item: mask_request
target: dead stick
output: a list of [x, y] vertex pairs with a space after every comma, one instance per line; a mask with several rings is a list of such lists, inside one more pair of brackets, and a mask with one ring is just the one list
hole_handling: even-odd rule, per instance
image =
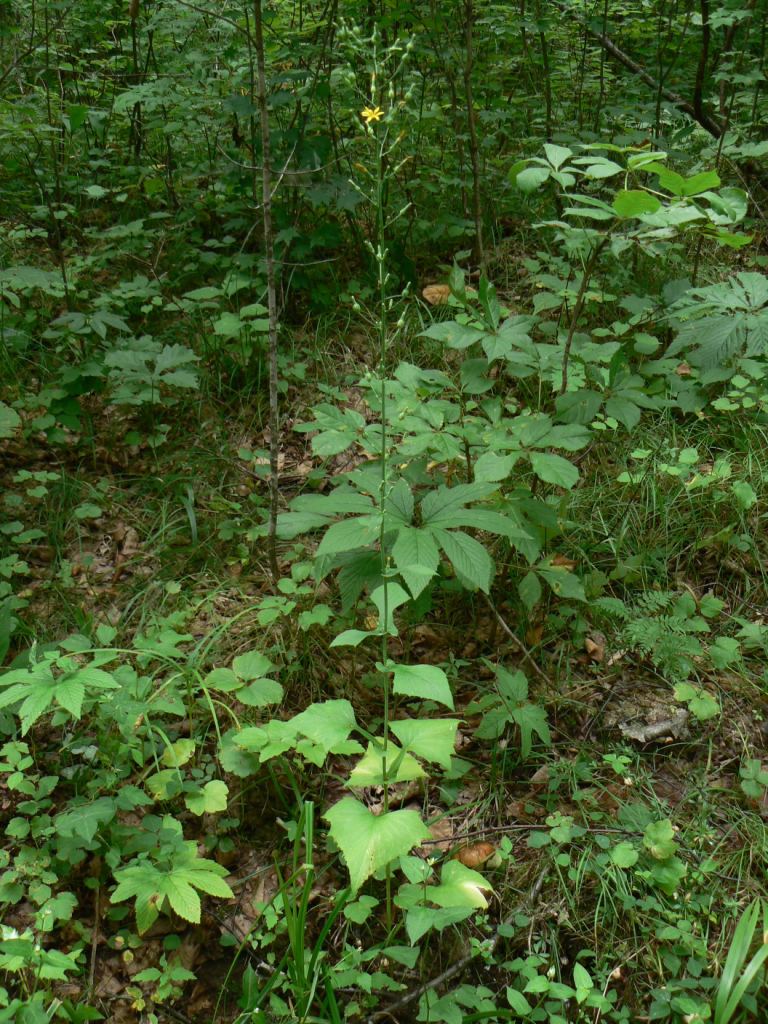
[[[377, 1011], [367, 1018], [366, 1024], [373, 1024], [385, 1017], [392, 1018], [394, 1013], [421, 998], [425, 993], [442, 985], [463, 971], [466, 966], [475, 958], [477, 952], [471, 951], [464, 955], [451, 966], [434, 978], [403, 996], [385, 1010]], [[503, 932], [516, 916], [537, 899], [549, 870], [547, 864], [538, 877], [527, 897], [514, 907], [498, 926], [487, 955], [493, 955], [503, 937]]]
[[502, 629], [507, 635], [517, 646], [522, 655], [528, 662], [539, 677], [549, 683], [549, 679], [533, 658], [532, 654], [503, 618], [487, 596], [483, 595], [485, 600]]

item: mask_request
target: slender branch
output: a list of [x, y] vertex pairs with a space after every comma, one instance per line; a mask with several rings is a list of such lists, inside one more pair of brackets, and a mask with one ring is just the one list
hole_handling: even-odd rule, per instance
[[598, 244], [591, 252], [584, 269], [567, 335], [563, 357], [562, 381], [559, 394], [563, 395], [567, 391], [569, 359], [573, 340], [584, 304], [587, 290], [593, 274], [599, 256], [609, 241], [610, 234], [606, 233]]
[[533, 658], [531, 653], [522, 641], [512, 629], [501, 615], [487, 596], [483, 595], [487, 604], [504, 632], [516, 645], [526, 661], [529, 663], [535, 672], [540, 678], [549, 683], [549, 679]]

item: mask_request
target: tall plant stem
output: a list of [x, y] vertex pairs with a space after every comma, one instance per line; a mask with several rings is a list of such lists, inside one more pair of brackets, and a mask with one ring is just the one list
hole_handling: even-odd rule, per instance
[[279, 577], [276, 544], [276, 534], [279, 494], [278, 458], [280, 437], [278, 373], [278, 331], [276, 277], [272, 215], [272, 178], [269, 113], [267, 102], [263, 25], [261, 0], [254, 0], [253, 6], [254, 24], [254, 45], [256, 53], [257, 75], [257, 97], [259, 110], [262, 148], [262, 211], [267, 282], [269, 336], [269, 362], [270, 494], [268, 532], [268, 555], [271, 573], [275, 582]]
[[599, 257], [609, 240], [611, 234], [606, 234], [591, 252], [584, 269], [575, 304], [571, 318], [563, 356], [562, 379], [559, 394], [563, 395], [567, 391], [569, 361], [572, 344], [582, 310], [585, 301], [586, 293]]
[[[377, 138], [376, 171], [376, 244], [375, 255], [377, 270], [380, 398], [381, 430], [380, 458], [381, 462], [380, 501], [381, 522], [379, 540], [382, 581], [382, 616], [379, 625], [381, 632], [381, 653], [382, 665], [387, 666], [389, 657], [388, 630], [389, 607], [388, 562], [385, 546], [385, 508], [389, 484], [388, 461], [386, 370], [388, 331], [388, 312], [385, 231], [386, 226], [385, 211], [385, 167], [387, 134], [385, 130], [382, 139]], [[390, 707], [389, 669], [384, 673], [383, 708], [382, 775], [384, 813], [389, 809], [388, 754]], [[391, 871], [387, 870], [386, 879], [386, 919], [388, 929], [392, 927]]]

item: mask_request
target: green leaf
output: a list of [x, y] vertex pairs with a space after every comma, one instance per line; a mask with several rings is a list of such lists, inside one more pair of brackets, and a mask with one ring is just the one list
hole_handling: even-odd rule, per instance
[[639, 857], [638, 852], [632, 843], [624, 841], [617, 844], [611, 851], [611, 860], [614, 865], [622, 869], [632, 867], [637, 861]]
[[506, 992], [507, 1000], [512, 1009], [518, 1016], [526, 1018], [529, 1016], [533, 1009], [522, 993], [508, 986]]
[[354, 903], [349, 903], [344, 907], [343, 911], [344, 917], [356, 924], [361, 924], [365, 922], [379, 902], [376, 898], [368, 895], [362, 895]]
[[632, 431], [641, 419], [641, 411], [637, 404], [622, 396], [613, 396], [606, 401], [605, 408], [606, 415], [615, 419], [623, 425], [628, 431]]
[[284, 692], [281, 684], [268, 678], [255, 680], [237, 691], [237, 700], [249, 707], [264, 707], [278, 703], [282, 700]]
[[443, 769], [449, 770], [455, 749], [456, 734], [459, 724], [458, 720], [444, 719], [412, 719], [408, 718], [392, 722], [390, 728], [404, 749], [425, 760], [439, 764]]
[[394, 668], [393, 689], [395, 693], [427, 700], [432, 700], [443, 704], [453, 710], [454, 702], [447, 676], [440, 667], [429, 665], [417, 665], [413, 666], [397, 665]]
[[295, 731], [308, 738], [329, 752], [335, 747], [348, 739], [350, 734], [357, 726], [354, 710], [350, 702], [344, 699], [336, 699], [312, 704], [288, 723]]
[[188, 809], [193, 813], [200, 816], [206, 813], [210, 814], [223, 812], [227, 810], [228, 796], [229, 791], [227, 785], [222, 780], [211, 780], [200, 789], [185, 796], [185, 803]]
[[[383, 745], [378, 741], [374, 743], [369, 743], [365, 753], [355, 766], [348, 778], [347, 785], [351, 787], [366, 787], [383, 785], [384, 781], [383, 773], [384, 767]], [[386, 757], [387, 781], [392, 784], [424, 778], [426, 773], [412, 755], [404, 752], [393, 743], [388, 743]]]
[[559, 597], [569, 600], [587, 601], [581, 581], [570, 571], [566, 567], [558, 566], [536, 566], [537, 571], [543, 579], [547, 582], [554, 593]]
[[192, 923], [199, 923], [201, 916], [201, 904], [199, 896], [190, 883], [178, 875], [174, 874], [166, 878], [161, 888], [162, 895], [166, 896], [172, 909], [183, 919]]
[[479, 482], [500, 482], [506, 480], [515, 465], [515, 459], [512, 455], [501, 456], [492, 451], [483, 453], [476, 461], [474, 465], [474, 481]]
[[428, 530], [404, 527], [399, 532], [392, 549], [393, 560], [414, 598], [418, 597], [436, 573], [439, 565], [439, 552], [432, 534]]
[[108, 823], [116, 816], [116, 803], [114, 799], [106, 797], [102, 797], [56, 816], [55, 821], [57, 833], [65, 837], [77, 836], [89, 843], [93, 840], [101, 825]]
[[82, 681], [75, 676], [61, 678], [57, 683], [55, 696], [57, 703], [66, 710], [75, 718], [80, 718], [85, 692], [85, 687]]
[[672, 823], [667, 819], [649, 823], [644, 832], [643, 844], [655, 860], [664, 860], [670, 857], [675, 853], [677, 846], [674, 838], [675, 832]]
[[441, 881], [439, 886], [426, 886], [426, 896], [429, 901], [443, 908], [458, 907], [486, 908], [488, 904], [483, 892], [492, 891], [492, 886], [481, 874], [467, 867], [457, 860], [449, 860], [443, 867], [441, 873]]
[[462, 325], [452, 321], [448, 321], [441, 323], [433, 324], [419, 335], [441, 341], [449, 348], [459, 350], [465, 349], [476, 343], [481, 342], [484, 337], [484, 333], [476, 328]]
[[411, 600], [410, 595], [397, 582], [389, 582], [386, 589], [383, 584], [373, 589], [370, 596], [372, 602], [375, 606], [379, 614], [377, 633], [385, 632], [392, 636], [398, 636], [398, 630], [394, 621], [394, 613], [396, 609]]
[[232, 661], [232, 668], [234, 672], [241, 680], [248, 681], [256, 680], [271, 673], [275, 666], [265, 655], [258, 651], [254, 650], [238, 656]]
[[520, 731], [521, 749], [521, 756], [525, 761], [530, 754], [532, 747], [532, 738], [535, 733], [546, 746], [551, 746], [551, 737], [546, 715], [544, 708], [533, 704], [527, 703], [511, 710], [511, 717], [517, 725]]
[[489, 594], [494, 570], [494, 563], [483, 545], [478, 541], [459, 530], [451, 531], [444, 529], [435, 529], [434, 533], [437, 540], [453, 567], [461, 583], [469, 589], [479, 589]]
[[77, 506], [74, 510], [74, 514], [77, 519], [98, 519], [104, 514], [101, 508], [93, 503], [85, 502]]
[[161, 757], [162, 763], [171, 768], [182, 766], [188, 762], [193, 755], [196, 748], [196, 741], [186, 738], [181, 738], [166, 748], [163, 752]]
[[516, 176], [515, 181], [516, 186], [523, 192], [527, 194], [536, 191], [543, 183], [547, 181], [550, 175], [550, 171], [546, 168], [538, 167], [527, 167], [519, 172]]
[[326, 531], [317, 550], [317, 555], [320, 556], [350, 551], [367, 546], [378, 538], [380, 530], [380, 519], [372, 514], [344, 520], [332, 524]]
[[0, 439], [6, 439], [12, 437], [15, 432], [21, 424], [21, 419], [16, 411], [6, 404], [0, 401]]
[[555, 170], [559, 170], [565, 162], [573, 156], [573, 151], [569, 148], [550, 143], [544, 143], [544, 149], [547, 160]]
[[429, 492], [421, 502], [421, 512], [423, 525], [432, 525], [461, 510], [470, 502], [481, 500], [488, 497], [498, 489], [493, 483], [485, 482], [475, 482], [468, 484], [461, 484], [453, 487], [441, 486]]
[[720, 178], [716, 171], [712, 170], [698, 173], [684, 180], [683, 195], [687, 197], [692, 197], [698, 195], [703, 192], [716, 188], [720, 185]]
[[538, 576], [533, 572], [528, 572], [523, 578], [518, 586], [518, 593], [520, 598], [528, 612], [531, 612], [540, 601], [542, 594], [542, 588]]
[[739, 506], [743, 510], [747, 510], [753, 506], [758, 500], [755, 491], [749, 483], [743, 480], [737, 480], [732, 485], [731, 490]]
[[558, 455], [540, 452], [531, 452], [529, 456], [532, 467], [537, 476], [543, 481], [569, 489], [575, 485], [579, 477], [578, 469], [566, 459]]
[[660, 209], [661, 203], [658, 198], [644, 191], [638, 190], [623, 190], [614, 197], [613, 208], [617, 216], [623, 219], [628, 219], [638, 217], [643, 214], [654, 213]]
[[396, 859], [404, 855], [430, 835], [429, 831], [416, 811], [402, 810], [375, 815], [353, 797], [346, 797], [332, 807], [324, 816], [330, 824], [329, 834], [341, 851], [349, 871], [352, 891], [356, 893], [367, 878]]

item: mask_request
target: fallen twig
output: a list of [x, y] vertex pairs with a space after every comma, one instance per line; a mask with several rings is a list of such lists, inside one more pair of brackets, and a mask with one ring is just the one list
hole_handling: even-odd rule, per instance
[[502, 629], [507, 635], [517, 646], [522, 655], [528, 662], [539, 677], [548, 683], [550, 681], [544, 672], [535, 661], [531, 653], [517, 635], [511, 628], [504, 619], [487, 596], [483, 595], [485, 600]]
[[[387, 1017], [392, 1019], [394, 1013], [421, 998], [427, 992], [437, 988], [461, 973], [464, 969], [478, 954], [474, 951], [468, 951], [443, 972], [417, 988], [409, 992], [385, 1009], [376, 1011], [367, 1018], [366, 1024], [373, 1024]], [[549, 870], [548, 863], [537, 878], [528, 895], [509, 912], [498, 926], [488, 952], [489, 956], [493, 954], [503, 938], [503, 930], [527, 907], [534, 903], [540, 893]]]

